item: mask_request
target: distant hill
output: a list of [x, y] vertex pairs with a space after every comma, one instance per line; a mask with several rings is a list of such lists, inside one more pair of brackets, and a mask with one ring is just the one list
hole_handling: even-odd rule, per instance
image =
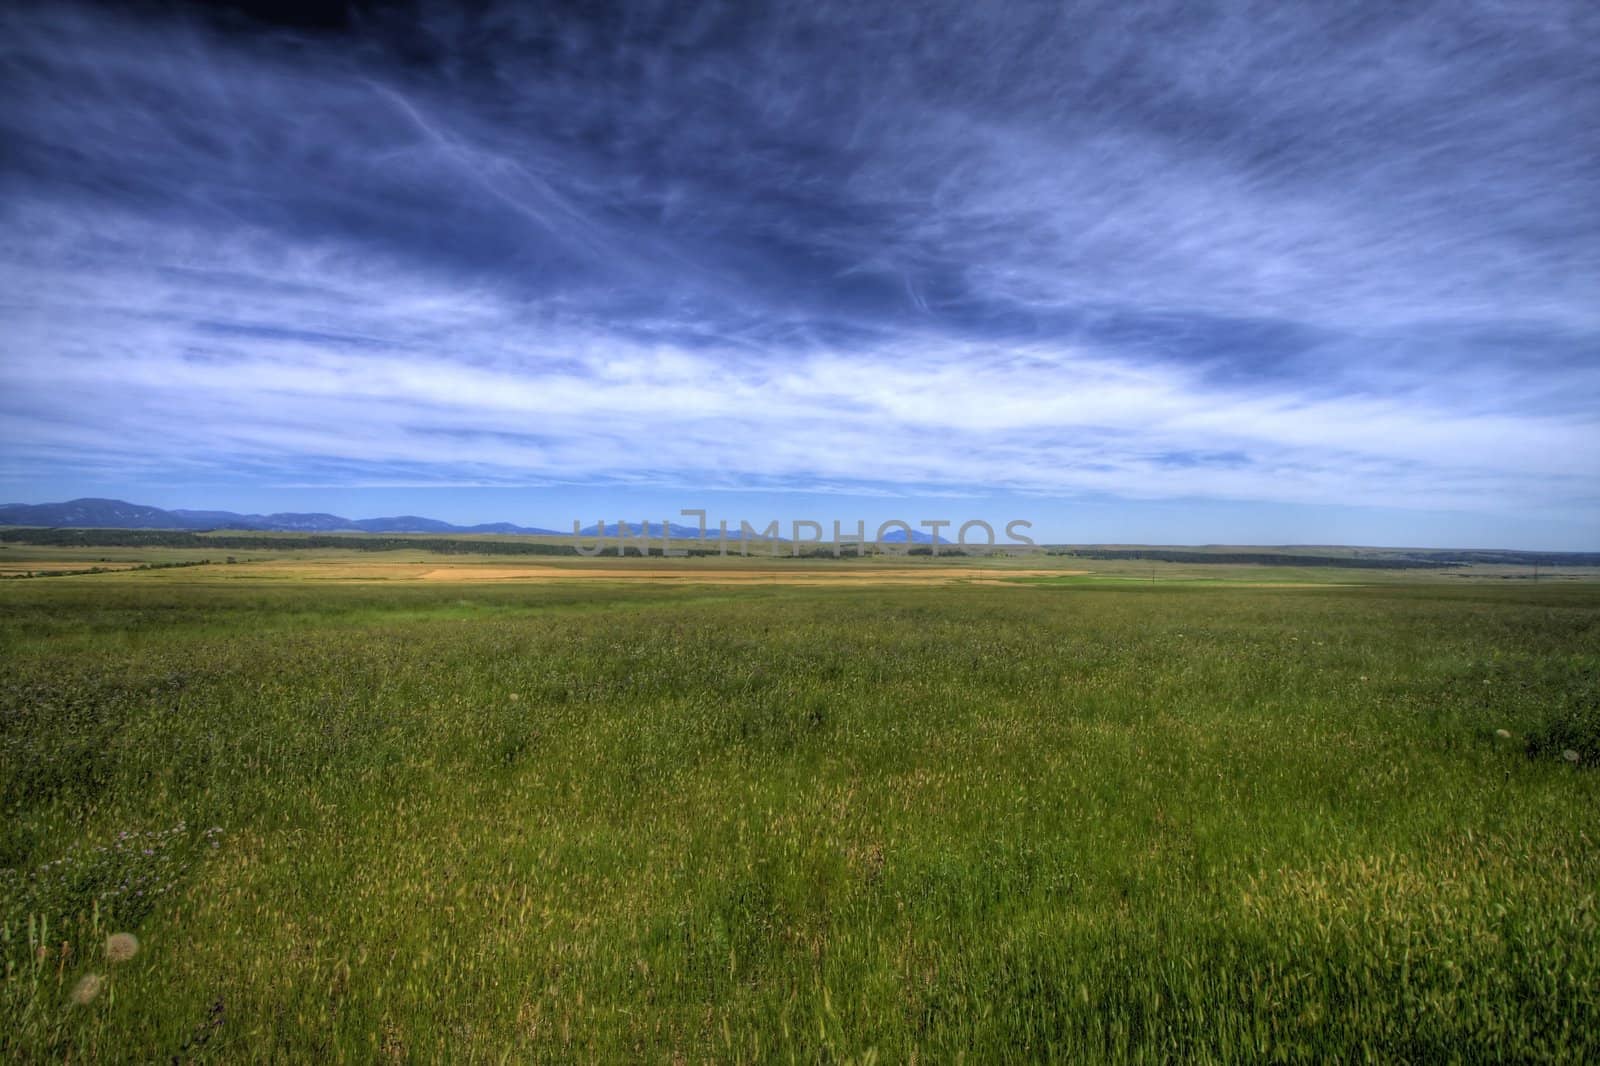
[[[881, 543], [907, 543], [907, 533], [903, 530], [898, 529], [885, 533], [881, 539]], [[910, 542], [918, 544], [932, 544], [935, 538], [932, 534], [919, 530], [913, 530], [910, 534]], [[940, 534], [938, 538], [938, 544], [949, 545], [955, 543]]]
[[61, 503], [31, 505], [23, 504], [0, 505], [0, 525], [84, 528], [123, 528], [188, 529], [195, 528], [178, 513], [109, 499], [84, 498]]
[[456, 533], [539, 535], [561, 535], [553, 530], [502, 523], [463, 526], [418, 516], [400, 516], [354, 519], [323, 513], [242, 514], [216, 510], [166, 510], [111, 499], [83, 498], [62, 503], [0, 505], [0, 525], [54, 528], [114, 529], [147, 529], [201, 531], [222, 529], [277, 532]]

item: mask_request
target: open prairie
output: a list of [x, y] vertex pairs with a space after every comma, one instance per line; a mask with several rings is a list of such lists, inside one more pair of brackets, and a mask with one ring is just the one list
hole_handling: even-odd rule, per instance
[[1314, 4], [425, 0], [425, 4], [52, 0], [0, 15], [0, 1063], [956, 1063], [1600, 1063], [1600, 1]]
[[[1239, 566], [1204, 568], [1072, 560], [545, 560], [242, 553], [237, 562], [0, 583], [0, 950], [0, 1058], [111, 1061], [1122, 1061], [1593, 1060], [1600, 1055], [1600, 775], [1600, 583]], [[95, 549], [131, 566], [138, 552]]]

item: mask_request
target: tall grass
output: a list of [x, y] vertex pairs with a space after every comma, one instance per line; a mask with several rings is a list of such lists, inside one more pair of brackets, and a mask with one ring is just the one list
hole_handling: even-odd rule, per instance
[[[861, 589], [436, 588], [108, 582], [15, 582], [0, 593], [0, 925], [0, 1058], [474, 1061], [1205, 1061], [1592, 1060], [1600, 1056], [1595, 761], [1568, 762], [1546, 740], [1590, 713], [1600, 662], [1600, 592], [1582, 588], [1118, 589], [1064, 586]], [[138, 955], [109, 968], [103, 944], [114, 930], [138, 935]], [[72, 1001], [85, 974], [105, 980], [91, 1002]]]

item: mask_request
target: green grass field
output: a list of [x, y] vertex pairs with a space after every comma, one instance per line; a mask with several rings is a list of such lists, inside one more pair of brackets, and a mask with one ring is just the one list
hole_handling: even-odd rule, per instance
[[[1326, 587], [1288, 588], [1089, 577], [916, 588], [262, 581], [217, 567], [5, 582], [0, 588], [0, 950], [0, 1059], [87, 1061], [993, 1062], [998, 1061], [1600, 1061], [1600, 586], [1319, 573]], [[133, 959], [107, 961], [106, 935], [126, 931], [140, 940]], [[103, 979], [88, 1003], [73, 998], [89, 974]]]

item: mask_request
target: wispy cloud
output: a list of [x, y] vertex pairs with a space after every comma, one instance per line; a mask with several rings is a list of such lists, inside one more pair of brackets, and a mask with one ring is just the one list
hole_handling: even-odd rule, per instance
[[90, 10], [10, 13], [3, 28], [0, 291], [0, 477], [54, 470], [147, 482], [228, 475], [277, 485], [598, 484], [955, 494], [998, 491], [1534, 511], [1579, 524], [1600, 519], [1600, 196], [1592, 115], [1600, 110], [1600, 34], [1587, 4], [1331, 8], [1233, 6], [1213, 16], [1143, 5], [1078, 12], [1053, 6], [952, 4], [940, 11], [825, 4], [770, 17], [737, 6], [645, 7], [580, 21], [510, 5], [469, 21], [440, 12], [409, 26], [261, 36], [182, 18], [142, 24]]

